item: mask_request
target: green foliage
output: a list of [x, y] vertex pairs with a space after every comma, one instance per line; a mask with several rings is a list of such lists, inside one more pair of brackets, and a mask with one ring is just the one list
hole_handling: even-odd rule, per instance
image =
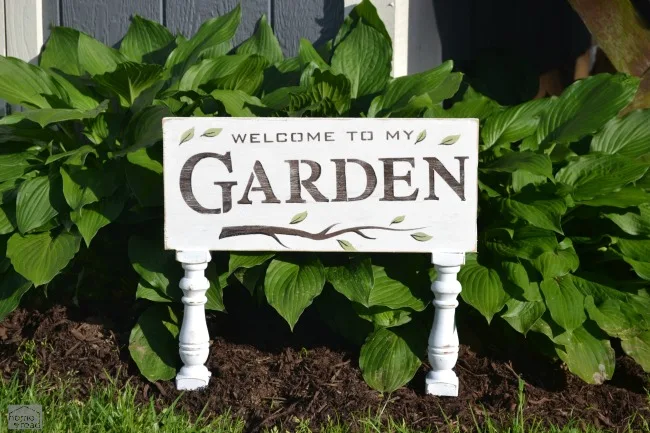
[[[319, 48], [302, 39], [297, 57], [287, 59], [264, 16], [252, 37], [233, 51], [230, 45], [242, 15], [239, 6], [223, 16], [206, 21], [191, 39], [175, 36], [160, 25], [136, 16], [117, 51], [74, 29], [54, 28], [37, 66], [0, 56], [0, 98], [26, 108], [0, 120], [0, 250], [6, 251], [0, 264], [0, 319], [16, 307], [26, 291], [72, 271], [75, 261], [100, 250], [93, 240], [99, 232], [113, 230], [131, 234], [127, 250], [104, 252], [106, 262], [128, 256], [137, 279], [135, 298], [148, 305], [131, 334], [129, 349], [142, 374], [151, 380], [170, 379], [176, 372], [180, 267], [162, 245], [162, 179], [161, 118], [168, 116], [218, 116], [473, 117], [481, 121], [478, 255], [471, 255], [459, 276], [463, 286], [462, 299], [490, 321], [503, 320], [523, 334], [537, 333], [547, 337], [568, 368], [589, 383], [601, 383], [613, 375], [614, 361], [610, 338], [621, 338], [623, 350], [650, 372], [650, 196], [648, 110], [616, 117], [635, 95], [639, 80], [625, 75], [599, 75], [575, 83], [560, 96], [505, 108], [468, 86], [457, 96], [463, 78], [449, 61], [434, 69], [407, 77], [391, 78], [391, 40], [371, 1], [363, 0], [347, 17], [335, 39]], [[341, 239], [341, 255], [307, 255], [238, 253], [209, 266], [208, 310], [224, 311], [223, 288], [243, 285], [257, 300], [271, 305], [293, 328], [312, 303], [327, 324], [361, 347], [360, 367], [369, 385], [388, 393], [408, 382], [422, 363], [431, 304], [429, 258], [419, 256], [354, 255], [354, 243]], [[191, 131], [184, 133], [180, 145], [198, 135], [215, 137], [221, 130]], [[309, 216], [302, 211], [286, 223], [299, 224]], [[424, 243], [431, 237], [422, 231], [413, 236]], [[451, 145], [459, 138], [451, 135], [438, 144]], [[391, 224], [402, 224], [405, 216], [396, 216]], [[428, 139], [420, 132], [415, 144]]]

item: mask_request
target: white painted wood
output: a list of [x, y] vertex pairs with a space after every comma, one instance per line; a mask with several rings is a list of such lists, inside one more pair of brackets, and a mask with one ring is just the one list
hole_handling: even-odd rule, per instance
[[411, 0], [396, 0], [395, 9], [394, 27], [393, 48], [393, 76], [397, 77], [408, 75], [409, 40], [409, 13]]
[[433, 254], [432, 259], [438, 275], [432, 285], [432, 290], [435, 296], [433, 303], [435, 307], [435, 315], [428, 343], [428, 359], [432, 367], [425, 380], [425, 393], [440, 396], [458, 396], [459, 386], [458, 378], [453, 370], [458, 358], [459, 344], [455, 320], [455, 310], [458, 305], [457, 297], [461, 290], [461, 285], [456, 276], [464, 262], [464, 254]]
[[[477, 119], [325, 119], [303, 118], [168, 118], [164, 120], [165, 248], [177, 250], [273, 251], [339, 251], [348, 250], [375, 252], [429, 252], [462, 253], [476, 250], [478, 123]], [[290, 223], [299, 214], [305, 215], [304, 221]], [[457, 136], [457, 141], [449, 145], [440, 144]], [[404, 217], [402, 222], [392, 223], [398, 217]]]
[[[4, 0], [0, 0], [0, 56], [6, 56], [6, 40], [5, 17], [5, 5]], [[6, 113], [6, 103], [2, 100], [0, 100], [0, 116], [4, 116]]]
[[[400, 59], [400, 65], [405, 66], [402, 71], [396, 70], [395, 76], [418, 73], [425, 71], [440, 65], [442, 61], [442, 51], [433, 4], [433, 0], [396, 0], [398, 7], [397, 12], [402, 24], [400, 38], [407, 38], [406, 59]], [[399, 7], [408, 3], [408, 11], [400, 12]]]
[[[42, 0], [4, 0], [5, 12], [6, 56], [18, 58], [27, 62], [37, 64], [39, 54], [44, 42], [43, 15], [43, 9]], [[12, 111], [21, 111], [21, 106], [12, 106]]]
[[205, 305], [207, 301], [206, 292], [211, 284], [203, 274], [210, 260], [210, 253], [206, 251], [177, 251], [176, 260], [180, 262], [185, 271], [185, 275], [181, 280], [179, 285], [184, 294], [182, 301], [184, 305], [184, 315], [179, 337], [179, 352], [183, 365], [176, 377], [176, 386], [178, 390], [194, 390], [207, 386], [211, 373], [204, 364], [207, 360], [209, 352], [209, 337], [205, 314]]
[[36, 63], [39, 53], [44, 42], [43, 21], [43, 9], [42, 0], [4, 0], [5, 4], [6, 40], [6, 55], [24, 60], [29, 62]]
[[0, 0], [0, 55], [5, 56], [6, 54], [6, 41], [5, 18], [5, 0]]

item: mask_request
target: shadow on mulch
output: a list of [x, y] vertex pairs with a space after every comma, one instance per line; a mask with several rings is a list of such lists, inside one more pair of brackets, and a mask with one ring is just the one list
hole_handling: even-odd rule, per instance
[[[512, 418], [516, 410], [519, 376], [525, 381], [526, 416], [558, 425], [577, 419], [600, 428], [616, 430], [627, 427], [630, 421], [639, 415], [650, 418], [650, 410], [646, 393], [647, 375], [628, 357], [619, 355], [613, 380], [601, 386], [588, 385], [566, 371], [561, 365], [538, 354], [525, 352], [520, 336], [489, 335], [484, 321], [472, 318], [471, 312], [461, 311], [460, 317], [469, 317], [461, 326], [461, 350], [456, 370], [460, 379], [461, 393], [459, 398], [442, 398], [424, 395], [423, 386], [427, 366], [423, 365], [409, 385], [385, 397], [365, 385], [358, 366], [358, 349], [351, 347], [327, 330], [308, 309], [294, 334], [270, 307], [254, 308], [239, 294], [226, 294], [229, 314], [209, 314], [210, 334], [213, 338], [208, 366], [214, 374], [207, 389], [182, 395], [177, 406], [196, 415], [207, 405], [207, 413], [222, 413], [227, 410], [246, 421], [250, 431], [276, 424], [293, 425], [293, 417], [310, 418], [312, 427], [327, 422], [328, 417], [338, 417], [343, 421], [352, 421], [354, 416], [375, 415], [385, 406], [384, 414], [405, 420], [412, 428], [443, 427], [448, 419], [472, 429], [474, 416], [481, 422], [487, 415], [496, 420]], [[108, 380], [104, 372], [121, 383], [129, 381], [139, 387], [142, 403], [154, 396], [160, 408], [168, 405], [179, 396], [172, 381], [149, 384], [139, 374], [128, 353], [128, 337], [136, 316], [134, 308], [117, 305], [109, 310], [106, 305], [86, 306], [82, 309], [58, 305], [42, 311], [19, 309], [0, 323], [0, 368], [5, 378], [27, 369], [16, 353], [23, 340], [48, 341], [45, 345], [37, 345], [37, 355], [41, 363], [40, 374], [54, 376], [74, 371], [79, 379], [70, 395], [86, 396], [95, 378], [100, 382]]]

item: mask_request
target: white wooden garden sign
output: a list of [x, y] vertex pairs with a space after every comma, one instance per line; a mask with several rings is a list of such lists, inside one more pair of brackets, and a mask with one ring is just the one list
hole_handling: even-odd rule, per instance
[[458, 344], [454, 315], [461, 288], [456, 276], [464, 262], [464, 254], [476, 249], [478, 134], [478, 121], [474, 119], [326, 119], [304, 118], [167, 118], [163, 120], [164, 150], [165, 248], [177, 251], [177, 259], [186, 271], [179, 285], [184, 293], [185, 312], [180, 335], [180, 355], [184, 365], [176, 377], [177, 389], [196, 389], [207, 385], [211, 374], [205, 366], [209, 349], [209, 339], [204, 311], [209, 284], [204, 274], [212, 250], [239, 251], [392, 252], [429, 252], [439, 274], [432, 287], [436, 312], [429, 340], [428, 357], [433, 369], [426, 378], [426, 393], [458, 396], [458, 379], [453, 371], [458, 355]]

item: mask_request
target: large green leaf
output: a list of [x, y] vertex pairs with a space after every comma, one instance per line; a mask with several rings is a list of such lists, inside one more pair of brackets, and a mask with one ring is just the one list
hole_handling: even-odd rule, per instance
[[396, 327], [410, 322], [412, 311], [400, 309], [393, 309], [386, 307], [374, 307], [368, 308], [356, 303], [352, 303], [354, 309], [359, 317], [374, 324], [375, 328], [380, 327], [385, 328]]
[[249, 269], [265, 263], [276, 255], [274, 253], [258, 252], [231, 252], [229, 259], [229, 273], [232, 273], [241, 268]]
[[133, 116], [126, 128], [124, 136], [125, 151], [126, 153], [149, 147], [161, 141], [162, 141], [162, 118], [168, 117], [172, 114], [166, 106], [158, 105], [154, 105], [145, 108]]
[[359, 364], [365, 381], [373, 388], [381, 392], [392, 392], [410, 381], [421, 364], [417, 354], [402, 334], [405, 332], [398, 328], [385, 329], [381, 328], [370, 335], [361, 349]]
[[15, 203], [10, 202], [0, 206], [0, 235], [8, 234], [13, 232], [16, 228], [15, 207]]
[[523, 151], [508, 153], [486, 165], [482, 170], [491, 171], [512, 173], [518, 170], [524, 170], [537, 175], [544, 176], [548, 178], [552, 178], [552, 163], [550, 159], [547, 155], [539, 154], [529, 151]]
[[575, 201], [588, 200], [594, 197], [611, 193], [641, 178], [648, 170], [649, 165], [629, 158], [617, 155], [589, 154], [580, 157], [561, 169], [555, 176], [556, 181], [566, 185]]
[[60, 99], [52, 98], [52, 102], [58, 108], [63, 108], [67, 107], [86, 111], [93, 110], [100, 102], [97, 95], [87, 82], [82, 78], [68, 75], [64, 76], [50, 69], [48, 72], [59, 89]]
[[590, 319], [594, 321], [600, 328], [610, 336], [624, 339], [634, 337], [644, 330], [643, 326], [647, 324], [642, 314], [636, 311], [629, 305], [619, 299], [609, 298], [597, 304], [592, 295], [585, 297], [585, 307]]
[[0, 56], [0, 98], [11, 104], [22, 105], [30, 107], [43, 108], [47, 108], [51, 106], [46, 97], [50, 95], [61, 97], [60, 91], [50, 76], [40, 68], [15, 58]]
[[129, 351], [140, 371], [149, 381], [171, 380], [176, 374], [177, 369], [180, 365], [178, 351], [179, 321], [176, 314], [172, 308], [166, 305], [153, 305], [140, 316], [130, 335], [129, 342]]
[[533, 302], [542, 300], [538, 283], [530, 281], [527, 270], [524, 265], [517, 261], [513, 260], [500, 260], [498, 268], [499, 273], [504, 289], [512, 296], [520, 300], [524, 300]]
[[16, 218], [19, 231], [24, 234], [47, 223], [50, 219], [58, 215], [63, 203], [61, 193], [61, 178], [57, 176], [38, 176], [22, 183], [19, 187], [16, 202]]
[[179, 299], [173, 299], [168, 297], [166, 293], [148, 284], [145, 280], [141, 279], [138, 283], [136, 290], [136, 299], [145, 299], [150, 300], [154, 302], [164, 302], [171, 303], [169, 302], [179, 301]]
[[561, 217], [567, 210], [566, 204], [563, 199], [537, 199], [536, 197], [521, 194], [502, 201], [502, 210], [506, 213], [518, 218], [534, 226], [555, 231], [562, 234]]
[[37, 123], [42, 127], [55, 123], [76, 120], [91, 119], [96, 117], [108, 109], [108, 101], [104, 101], [92, 109], [84, 111], [78, 109], [46, 108], [15, 113], [0, 119], [0, 125], [13, 124], [25, 119]]
[[350, 11], [348, 23], [342, 26], [336, 39], [336, 44], [340, 43], [342, 39], [348, 35], [350, 31], [356, 25], [361, 22], [365, 23], [381, 33], [390, 43], [391, 41], [390, 36], [381, 18], [380, 18], [376, 8], [370, 0], [363, 0]]
[[120, 102], [123, 107], [130, 107], [143, 92], [155, 85], [163, 79], [163, 69], [160, 65], [142, 64], [131, 62], [124, 62], [117, 65], [116, 69], [101, 75], [94, 76], [93, 79], [101, 86], [114, 94], [118, 95]]
[[312, 63], [316, 64], [318, 68], [323, 69], [328, 69], [329, 66], [314, 47], [310, 41], [302, 37], [300, 40], [298, 58], [300, 63], [303, 68]]
[[609, 121], [601, 131], [592, 138], [591, 145], [591, 150], [594, 151], [625, 156], [632, 158], [636, 158], [646, 154], [650, 153], [650, 128], [647, 127], [650, 123], [650, 110], [633, 111], [623, 118], [615, 118]]
[[644, 203], [637, 208], [624, 213], [611, 213], [605, 214], [605, 217], [609, 219], [625, 232], [631, 235], [650, 236], [650, 203]]
[[6, 316], [18, 307], [20, 300], [25, 293], [32, 287], [32, 283], [12, 269], [7, 270], [4, 274], [0, 274], [0, 321], [4, 320]]
[[514, 329], [523, 334], [526, 335], [538, 319], [540, 319], [546, 310], [546, 307], [543, 301], [535, 301], [531, 302], [527, 301], [522, 301], [512, 298], [506, 302], [507, 310], [500, 316], [509, 323]]
[[303, 312], [321, 292], [325, 283], [325, 269], [317, 257], [310, 255], [305, 255], [298, 257], [289, 256], [273, 258], [267, 270], [264, 283], [264, 289], [268, 303], [287, 321], [292, 330]]
[[650, 261], [650, 240], [646, 239], [622, 239], [620, 238], [616, 240], [616, 245], [621, 251], [625, 255], [635, 260], [644, 261]]
[[466, 264], [462, 267], [458, 275], [458, 279], [462, 286], [461, 296], [463, 300], [475, 308], [490, 322], [495, 314], [502, 310], [504, 306], [510, 297], [503, 287], [501, 280], [497, 271], [481, 265], [473, 259], [469, 259]]
[[547, 251], [530, 261], [545, 279], [560, 277], [577, 270], [580, 264], [579, 257], [569, 239], [565, 239], [563, 242], [559, 243], [553, 251]]
[[213, 59], [205, 59], [189, 67], [182, 77], [178, 86], [180, 91], [197, 90], [201, 86], [213, 79], [230, 76], [234, 74], [240, 64], [251, 56], [241, 54], [239, 55], [233, 55], [223, 56]]
[[570, 332], [581, 326], [586, 321], [586, 315], [584, 309], [584, 297], [580, 291], [575, 287], [570, 277], [544, 279], [540, 285], [548, 309], [554, 321], [565, 330]]
[[370, 26], [360, 22], [336, 48], [331, 61], [332, 72], [345, 74], [351, 82], [351, 96], [355, 98], [379, 92], [385, 87], [391, 73], [392, 45], [381, 33]]
[[485, 245], [491, 252], [499, 254], [505, 257], [514, 257], [532, 260], [547, 252], [555, 251], [558, 245], [557, 239], [554, 232], [542, 229], [529, 225], [515, 230], [507, 229], [496, 229], [485, 231], [483, 234]]
[[437, 113], [435, 117], [468, 118], [477, 118], [481, 120], [486, 119], [493, 114], [502, 110], [502, 107], [495, 101], [477, 92], [470, 87], [465, 92], [461, 101], [457, 102], [448, 110]]
[[311, 112], [312, 116], [335, 116], [345, 114], [349, 109], [351, 101], [350, 87], [350, 83], [346, 76], [342, 74], [337, 75], [328, 70], [322, 71], [316, 68], [308, 79], [310, 83], [304, 92], [289, 95], [290, 102], [289, 107], [290, 115], [296, 116], [300, 116], [307, 112]]
[[416, 74], [396, 78], [388, 83], [386, 90], [382, 96], [378, 96], [373, 102], [368, 114], [369, 117], [379, 117], [383, 112], [390, 111], [394, 111], [407, 105], [412, 98], [428, 93], [437, 92], [441, 91], [440, 87], [445, 86], [454, 87], [454, 83], [447, 81], [448, 77], [452, 74], [453, 64], [451, 61], [447, 61], [438, 67], [431, 70]]
[[22, 176], [30, 168], [32, 164], [29, 160], [37, 160], [33, 154], [29, 152], [21, 152], [17, 153], [0, 154], [0, 182], [2, 182], [15, 179]]
[[61, 177], [63, 181], [63, 193], [68, 204], [73, 210], [77, 210], [88, 204], [96, 202], [101, 198], [107, 197], [113, 193], [118, 185], [118, 180], [116, 171], [114, 166], [106, 164], [101, 170], [87, 167], [71, 166], [62, 165], [60, 169]]
[[126, 34], [120, 44], [120, 52], [130, 60], [135, 62], [156, 63], [164, 63], [164, 58], [166, 58], [166, 51], [172, 47], [175, 39], [169, 30], [164, 26], [156, 22], [148, 20], [137, 15], [132, 17], [131, 24]]
[[530, 135], [534, 132], [538, 125], [541, 113], [551, 105], [555, 100], [549, 98], [530, 101], [498, 112], [487, 119], [484, 126], [481, 131], [481, 136], [486, 149], [498, 143], [511, 143], [522, 139]]
[[[603, 303], [609, 299], [614, 299], [622, 301], [625, 305], [640, 313], [645, 314], [650, 311], [650, 297], [637, 294], [632, 289], [627, 287], [619, 280], [604, 278], [603, 274], [585, 274], [580, 277], [573, 275], [569, 276], [573, 282], [574, 286], [586, 297], [590, 296], [594, 298], [594, 302], [597, 306]], [[648, 324], [650, 324], [650, 318], [648, 318]], [[646, 324], [640, 323], [641, 327]]]
[[[225, 284], [221, 283], [220, 275], [217, 272], [217, 268], [213, 265], [209, 265], [205, 272], [206, 277], [209, 281], [210, 285], [206, 293], [207, 301], [204, 307], [208, 310], [221, 311], [226, 311], [223, 299], [223, 291]], [[223, 275], [227, 275], [226, 271]]]
[[220, 76], [206, 77], [210, 80], [201, 87], [204, 91], [209, 92], [216, 89], [227, 90], [237, 90], [242, 91], [248, 94], [256, 94], [258, 89], [260, 88], [264, 80], [264, 71], [268, 65], [268, 61], [264, 57], [257, 55], [250, 55], [238, 64], [233, 71], [227, 74], [220, 73]]
[[597, 329], [580, 326], [580, 327], [571, 332], [567, 332], [556, 337], [554, 342], [564, 345], [564, 350], [558, 349], [557, 352], [560, 357], [567, 365], [570, 371], [577, 375], [586, 382], [592, 384], [602, 384], [613, 376], [615, 364], [615, 354], [610, 344], [609, 338]]
[[640, 205], [644, 203], [650, 203], [650, 194], [638, 187], [624, 187], [617, 191], [612, 192], [606, 195], [598, 196], [588, 200], [579, 201], [579, 204], [595, 207], [604, 206], [623, 208], [631, 207]]
[[638, 363], [646, 372], [650, 372], [650, 330], [631, 338], [622, 340], [621, 345], [624, 351]]
[[127, 154], [127, 164], [125, 164], [125, 170], [129, 186], [137, 199], [144, 206], [157, 206], [162, 205], [163, 201], [162, 160], [162, 153], [160, 148], [152, 147], [147, 147]]
[[55, 69], [70, 75], [80, 76], [85, 74], [98, 75], [115, 69], [118, 64], [126, 60], [124, 56], [118, 51], [105, 45], [86, 34], [75, 29], [64, 27], [56, 27], [51, 30], [49, 38], [41, 55], [40, 66], [46, 69]]
[[213, 90], [210, 94], [214, 99], [222, 103], [227, 114], [233, 117], [256, 117], [250, 107], [263, 107], [263, 105], [259, 99], [239, 90]]
[[266, 15], [263, 14], [257, 25], [257, 28], [254, 34], [247, 40], [242, 43], [237, 49], [237, 54], [257, 54], [267, 59], [272, 64], [278, 63], [284, 60], [283, 52], [278, 40], [274, 34], [272, 29], [268, 22]]
[[570, 143], [597, 131], [608, 121], [617, 115], [619, 111], [629, 104], [635, 95], [639, 82], [638, 78], [622, 74], [611, 75], [607, 74], [600, 74], [576, 82], [567, 88], [558, 99], [543, 115], [536, 133], [536, 143], [549, 142]]
[[327, 280], [331, 283], [335, 290], [342, 294], [351, 301], [356, 302], [366, 307], [375, 305], [371, 298], [373, 293], [374, 283], [374, 278], [372, 264], [370, 259], [366, 257], [355, 257], [345, 264], [327, 268]]
[[86, 244], [89, 247], [92, 240], [99, 230], [114, 221], [121, 213], [125, 203], [125, 196], [118, 194], [77, 210], [70, 213], [70, 217], [77, 227], [83, 237]]
[[259, 291], [263, 289], [263, 283], [268, 263], [265, 263], [251, 268], [241, 267], [234, 271], [232, 274], [249, 292], [253, 296], [259, 296]]
[[148, 285], [161, 292], [167, 297], [171, 299], [180, 299], [181, 293], [178, 283], [182, 275], [182, 269], [180, 264], [175, 261], [174, 251], [164, 251], [162, 239], [154, 240], [145, 238], [140, 236], [134, 235], [129, 238], [128, 247], [128, 254], [133, 268]]
[[71, 232], [63, 232], [57, 235], [52, 232], [44, 232], [36, 234], [30, 234], [23, 236], [17, 233], [10, 238], [7, 244], [7, 255], [16, 271], [37, 286], [49, 283], [61, 270], [67, 266], [79, 249], [81, 236]]
[[172, 80], [176, 81], [193, 65], [199, 60], [201, 56], [207, 53], [212, 49], [230, 41], [235, 34], [241, 19], [241, 7], [238, 3], [235, 8], [225, 15], [208, 20], [203, 23], [195, 35], [189, 39], [179, 41], [177, 46], [168, 58], [164, 68], [172, 70]]
[[386, 307], [392, 309], [399, 309], [406, 308], [421, 311], [427, 306], [427, 300], [422, 295], [423, 290], [428, 290], [430, 284], [428, 280], [408, 272], [376, 265], [372, 265], [369, 258], [358, 257], [351, 259], [348, 264], [328, 268], [327, 278], [336, 290], [350, 300], [367, 308], [374, 307]]
[[620, 238], [616, 240], [616, 246], [622, 254], [625, 261], [632, 266], [635, 272], [643, 279], [650, 280], [650, 240], [644, 239], [622, 239]]

